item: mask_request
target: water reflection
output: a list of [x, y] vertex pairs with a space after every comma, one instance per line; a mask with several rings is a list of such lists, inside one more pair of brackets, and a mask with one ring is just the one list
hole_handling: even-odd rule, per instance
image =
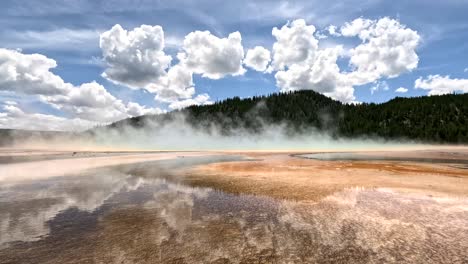
[[460, 164], [468, 164], [468, 159], [464, 158], [455, 157], [451, 158], [446, 158], [440, 157], [436, 158], [412, 157], [391, 156], [384, 153], [377, 154], [377, 153], [371, 155], [367, 154], [351, 152], [332, 152], [328, 153], [321, 153], [299, 154], [294, 156], [305, 158], [329, 161], [339, 161], [343, 160], [350, 161], [391, 161], [414, 162], [441, 163]]
[[[147, 162], [122, 166], [118, 166], [91, 171], [83, 174], [59, 177], [37, 181], [32, 181], [16, 184], [5, 184], [0, 187], [0, 248], [6, 246], [9, 242], [18, 241], [31, 241], [38, 240], [49, 232], [49, 228], [45, 223], [52, 219], [58, 214], [71, 208], [86, 212], [93, 212], [104, 204], [111, 205], [122, 205], [122, 201], [115, 201], [115, 197], [122, 193], [132, 193], [134, 200], [143, 194], [137, 189], [145, 182], [149, 185], [148, 180], [143, 180], [147, 177], [157, 180], [153, 177], [169, 177], [174, 169], [210, 162], [217, 162], [238, 160], [242, 157], [218, 155], [192, 158], [179, 157], [179, 159], [153, 162]], [[138, 177], [131, 174], [138, 173]], [[152, 194], [147, 194], [149, 198]]]
[[270, 198], [247, 195], [232, 195], [208, 188], [194, 188], [180, 183], [180, 179], [170, 173], [181, 162], [186, 166], [209, 161], [196, 158], [185, 158], [176, 162], [150, 163], [100, 170], [84, 175], [57, 178], [2, 187], [0, 191], [0, 238], [3, 248], [0, 252], [0, 262], [13, 263], [75, 262], [120, 263], [262, 263], [328, 263], [380, 263], [384, 262], [445, 263], [468, 262], [468, 200], [464, 198], [438, 198], [414, 194], [405, 194], [386, 189], [348, 189], [328, 197], [317, 203], [282, 201]]

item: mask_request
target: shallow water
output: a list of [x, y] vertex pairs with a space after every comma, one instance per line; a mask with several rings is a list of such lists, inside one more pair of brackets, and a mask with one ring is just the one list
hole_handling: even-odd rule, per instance
[[332, 152], [328, 153], [322, 153], [300, 154], [294, 156], [305, 158], [321, 160], [330, 161], [338, 161], [342, 160], [351, 161], [391, 161], [414, 162], [439, 163], [462, 164], [468, 164], [468, 159], [464, 159], [450, 158], [452, 159], [444, 158], [434, 158], [412, 157], [404, 157], [381, 155], [376, 154], [368, 155], [359, 153], [345, 152]]
[[468, 263], [468, 197], [433, 197], [420, 194], [399, 193], [389, 189], [372, 189], [352, 188], [329, 196], [317, 203], [295, 202], [250, 195], [233, 195], [209, 188], [198, 188], [185, 185], [174, 169], [208, 162], [236, 160], [240, 157], [182, 158], [172, 161], [144, 163], [96, 170], [77, 175], [0, 186], [0, 263], [257, 263], [437, 263]]

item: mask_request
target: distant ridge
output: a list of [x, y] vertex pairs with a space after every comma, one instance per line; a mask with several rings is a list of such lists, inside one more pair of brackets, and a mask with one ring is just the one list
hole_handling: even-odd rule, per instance
[[194, 106], [160, 115], [152, 115], [130, 118], [113, 123], [108, 127], [117, 128], [129, 125], [135, 128], [142, 127], [148, 122], [161, 123], [168, 122], [182, 114], [186, 117], [186, 122], [192, 126], [201, 129], [215, 125], [219, 126], [224, 134], [228, 135], [237, 129], [242, 128], [254, 133], [262, 131], [264, 124], [283, 124], [290, 129], [291, 133], [306, 132], [312, 128], [329, 133], [336, 137], [378, 137], [386, 139], [405, 139], [431, 143], [468, 143], [468, 94], [453, 94], [434, 96], [426, 96], [407, 98], [398, 97], [384, 103], [344, 104], [313, 91], [297, 91], [285, 93], [277, 93], [265, 96], [256, 96], [244, 99], [236, 97], [217, 102], [211, 105]]

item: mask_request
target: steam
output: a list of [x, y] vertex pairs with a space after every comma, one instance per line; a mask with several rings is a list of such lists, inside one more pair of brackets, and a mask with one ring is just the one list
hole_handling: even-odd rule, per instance
[[[400, 147], [418, 145], [414, 142], [406, 141], [390, 141], [375, 137], [343, 138], [337, 137], [335, 124], [327, 113], [319, 113], [324, 128], [320, 130], [313, 127], [295, 127], [285, 122], [273, 123], [260, 117], [263, 110], [266, 106], [261, 102], [248, 112], [240, 125], [229, 117], [224, 115], [216, 121], [201, 121], [184, 111], [172, 112], [162, 118], [141, 118], [138, 128], [128, 122], [121, 122], [112, 127], [106, 127], [94, 130], [92, 136], [95, 143], [101, 146], [124, 148], [130, 148], [147, 150], [151, 149], [164, 150], [319, 150], [364, 149], [394, 146]], [[249, 127], [246, 123], [250, 121], [254, 122]]]
[[[343, 138], [337, 137], [333, 134], [334, 129], [326, 114], [322, 114], [323, 123], [328, 126], [324, 131], [311, 127], [294, 128], [286, 123], [278, 123], [272, 124], [260, 118], [255, 119], [256, 126], [252, 129], [243, 125], [238, 127], [227, 117], [222, 118], [224, 125], [222, 126], [214, 122], [209, 122], [194, 124], [193, 118], [184, 111], [175, 111], [166, 116], [141, 117], [138, 125], [132, 124], [127, 120], [122, 121], [112, 126], [105, 126], [82, 132], [56, 133], [49, 132], [32, 134], [28, 136], [13, 134], [9, 146], [24, 148], [46, 148], [76, 150], [165, 150], [298, 150], [334, 150], [371, 149], [394, 147], [398, 148], [421, 145], [415, 142], [407, 141], [390, 141], [375, 137]], [[248, 115], [257, 116], [261, 105], [252, 110]]]

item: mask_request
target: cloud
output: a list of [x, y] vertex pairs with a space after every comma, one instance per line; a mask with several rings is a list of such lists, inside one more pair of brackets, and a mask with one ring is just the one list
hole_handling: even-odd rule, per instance
[[320, 40], [323, 39], [327, 39], [328, 37], [328, 35], [324, 34], [323, 31], [318, 31], [315, 33], [315, 37]]
[[170, 109], [180, 109], [193, 105], [204, 105], [211, 104], [214, 102], [210, 101], [210, 97], [207, 93], [198, 95], [194, 98], [172, 102], [169, 106]]
[[165, 54], [163, 50], [165, 46], [163, 29], [159, 26], [154, 26], [142, 25], [130, 31], [125, 30], [118, 24], [112, 27], [109, 31], [103, 32], [100, 36], [100, 47], [102, 51], [104, 61], [106, 62], [107, 67], [102, 76], [107, 79], [115, 83], [124, 85], [134, 89], [143, 88], [150, 84], [158, 81], [160, 77], [166, 75], [166, 70], [170, 65], [172, 59], [171, 56]]
[[[341, 45], [319, 49], [319, 41], [316, 37], [316, 27], [307, 24], [304, 19], [298, 19], [287, 23], [280, 28], [274, 27], [272, 33], [276, 40], [272, 49], [272, 54], [266, 49], [260, 46], [248, 50], [245, 59], [240, 32], [231, 33], [227, 38], [220, 38], [207, 31], [195, 31], [188, 34], [185, 38], [177, 56], [178, 64], [170, 66], [170, 56], [164, 54], [164, 33], [160, 26], [142, 26], [128, 32], [117, 25], [100, 37], [104, 55], [107, 46], [109, 50], [116, 50], [121, 59], [115, 59], [120, 63], [112, 63], [125, 76], [140, 76], [131, 83], [127, 80], [116, 81], [135, 87], [137, 80], [140, 86], [155, 94], [155, 100], [171, 104], [175, 109], [180, 105], [200, 102], [192, 97], [196, 95], [193, 74], [198, 74], [211, 79], [219, 79], [229, 75], [234, 76], [244, 74], [243, 62], [247, 67], [260, 71], [271, 72], [276, 71], [275, 76], [278, 88], [282, 91], [310, 89], [344, 102], [351, 102], [355, 101], [354, 86], [376, 82], [382, 78], [392, 78], [417, 67], [418, 57], [415, 50], [419, 42], [419, 36], [417, 32], [401, 24], [396, 20], [385, 17], [378, 20], [359, 18], [345, 24], [339, 29], [333, 25], [328, 26], [327, 31], [334, 36], [359, 37], [362, 43], [346, 52]], [[337, 63], [339, 57], [348, 58], [352, 71], [348, 72], [341, 71]], [[140, 54], [160, 54], [154, 58], [157, 63], [151, 64], [151, 57]], [[108, 78], [113, 68], [104, 71]], [[159, 58], [169, 58], [161, 65]], [[114, 52], [110, 52], [108, 58], [114, 58]], [[370, 90], [374, 92], [380, 87], [376, 86]], [[107, 39], [110, 45], [103, 45]], [[136, 37], [140, 35], [148, 36], [145, 38]], [[103, 55], [108, 64], [110, 60]], [[115, 42], [123, 44], [111, 44]]]
[[271, 34], [276, 38], [276, 42], [273, 45], [273, 51], [272, 70], [282, 70], [295, 64], [314, 60], [318, 46], [318, 41], [314, 35], [316, 28], [312, 25], [307, 25], [304, 19], [298, 19], [281, 27], [281, 29], [274, 27]]
[[343, 46], [336, 46], [332, 48], [318, 49], [318, 40], [314, 38], [315, 27], [311, 25], [307, 25], [304, 20], [296, 20], [285, 25], [280, 29], [274, 28], [272, 33], [277, 39], [273, 46], [273, 60], [272, 65], [269, 70], [279, 69], [275, 75], [277, 87], [282, 91], [307, 90], [313, 90], [324, 94], [338, 100], [345, 102], [350, 102], [354, 101], [354, 89], [347, 81], [346, 76], [341, 73], [336, 61], [343, 53]]
[[277, 85], [281, 91], [308, 90], [313, 90], [344, 102], [350, 102], [355, 99], [353, 87], [347, 83], [345, 76], [340, 73], [340, 70], [336, 62], [343, 50], [341, 46], [334, 48], [330, 48], [318, 51], [314, 61], [306, 63], [299, 63], [291, 65], [288, 70], [282, 71], [278, 71], [275, 75]]
[[459, 92], [465, 93], [468, 92], [468, 79], [456, 79], [458, 78], [453, 79], [448, 76], [434, 75], [430, 75], [424, 79], [422, 77], [418, 78], [415, 82], [415, 88], [420, 89], [429, 90], [428, 95], [438, 95]]
[[[313, 90], [344, 102], [355, 102], [354, 87], [374, 82], [371, 93], [384, 89], [384, 78], [393, 78], [417, 68], [419, 58], [415, 51], [420, 39], [417, 32], [403, 25], [397, 20], [385, 17], [377, 20], [359, 18], [344, 24], [341, 28], [331, 25], [317, 33], [315, 26], [307, 24], [304, 19], [295, 20], [271, 31], [275, 40], [271, 52], [260, 45], [246, 51], [245, 59], [241, 33], [234, 32], [225, 37], [218, 37], [207, 31], [196, 31], [189, 33], [184, 39], [172, 38], [171, 44], [172, 49], [179, 49], [176, 64], [171, 65], [172, 57], [165, 53], [166, 43], [164, 32], [161, 26], [142, 25], [131, 30], [125, 30], [118, 24], [101, 34], [99, 43], [103, 57], [99, 61], [105, 69], [102, 76], [112, 82], [126, 86], [132, 89], [144, 89], [154, 94], [155, 101], [167, 103], [169, 109], [177, 109], [194, 104], [211, 104], [208, 94], [197, 95], [192, 74], [199, 74], [204, 78], [218, 79], [228, 76], [244, 75], [245, 71], [243, 64], [255, 70], [269, 73], [274, 72], [277, 86], [280, 91]], [[79, 118], [93, 122], [110, 122], [131, 116], [147, 113], [158, 113], [163, 111], [157, 108], [149, 108], [133, 102], [124, 102], [111, 94], [101, 85], [95, 82], [81, 84], [76, 86], [65, 82], [51, 71], [58, 65], [54, 60], [39, 54], [24, 54], [19, 51], [0, 49], [0, 90], [36, 96], [44, 102], [62, 111], [73, 118]], [[346, 50], [340, 45], [319, 46], [318, 35], [327, 31], [332, 36], [356, 37], [362, 41], [356, 47]], [[338, 60], [349, 59], [350, 70], [342, 71], [338, 64]], [[71, 36], [76, 33], [76, 39], [80, 39], [81, 33], [85, 36], [91, 32], [71, 32], [63, 31]]]
[[151, 114], [159, 114], [167, 112], [158, 108], [150, 108], [139, 104], [134, 102], [129, 102], [126, 107], [127, 109], [127, 114], [131, 116], [139, 116]]
[[83, 29], [61, 28], [47, 31], [35, 31], [31, 30], [23, 31], [16, 31], [8, 30], [0, 33], [0, 42], [2, 47], [12, 48], [52, 50], [69, 51], [73, 50], [74, 51], [93, 50], [98, 49], [98, 43], [99, 33], [97, 30]]
[[358, 18], [350, 22], [346, 22], [340, 29], [340, 34], [346, 37], [362, 36], [361, 35], [364, 31], [365, 30], [369, 29], [370, 26], [376, 22], [368, 19], [360, 18]]
[[[103, 58], [107, 67], [102, 76], [114, 82], [135, 89], [141, 88], [155, 94], [155, 100], [160, 102], [169, 103], [169, 108], [174, 109], [193, 104], [205, 104], [208, 100], [204, 95], [193, 98], [195, 94], [195, 87], [193, 81], [193, 74], [200, 74], [205, 77], [213, 79], [218, 79], [228, 75], [242, 75], [246, 70], [241, 66], [244, 53], [241, 43], [241, 36], [239, 32], [232, 33], [226, 38], [219, 38], [206, 31], [197, 31], [189, 33], [180, 44], [172, 43], [172, 47], [180, 47], [180, 51], [177, 57], [179, 62], [171, 67], [172, 57], [164, 53], [165, 43], [164, 32], [161, 26], [154, 26], [142, 25], [129, 31], [125, 30], [119, 25], [115, 25], [108, 31], [101, 34], [100, 44], [103, 54]], [[117, 108], [122, 108], [122, 105], [116, 105]], [[177, 41], [173, 38], [172, 42]]]
[[262, 72], [266, 70], [269, 63], [271, 59], [270, 52], [270, 51], [261, 46], [257, 46], [252, 49], [249, 49], [244, 60], [244, 64], [249, 67], [257, 71], [261, 71]]
[[331, 36], [334, 36], [337, 37], [342, 35], [338, 32], [338, 28], [334, 25], [329, 25], [326, 29]]
[[65, 95], [47, 96], [42, 96], [41, 99], [58, 109], [71, 114], [76, 117], [91, 121], [108, 123], [132, 116], [140, 115], [144, 112], [138, 112], [134, 111], [138, 108], [143, 110], [142, 106], [135, 107], [137, 103], [131, 103], [132, 109], [131, 108], [132, 115], [129, 110], [122, 101], [116, 98], [112, 95], [101, 85], [95, 82], [86, 83], [72, 89]]
[[[385, 81], [378, 81], [383, 78], [394, 78], [405, 72], [409, 72], [416, 68], [419, 60], [416, 51], [420, 38], [417, 32], [401, 24], [396, 20], [385, 17], [378, 20], [359, 18], [345, 24], [339, 29], [331, 24], [327, 29], [331, 36], [359, 37], [362, 43], [351, 49], [345, 51], [341, 45], [324, 48], [319, 48], [319, 41], [314, 37], [315, 29], [314, 25], [307, 25], [305, 21], [301, 19], [286, 24], [280, 29], [274, 28], [272, 33], [276, 40], [273, 46], [273, 60], [268, 70], [269, 72], [277, 70], [275, 76], [278, 88], [282, 91], [303, 90], [313, 90], [344, 102], [351, 102], [355, 101], [354, 92], [354, 86], [376, 83], [371, 89], [371, 93], [380, 90], [388, 90], [388, 86]], [[349, 63], [352, 71], [346, 72], [342, 71], [337, 63], [339, 58], [349, 58]]]
[[46, 98], [47, 101], [53, 103], [67, 105], [72, 105], [77, 107], [81, 107], [100, 108], [108, 106], [116, 101], [115, 97], [109, 93], [107, 91], [103, 86], [95, 82], [85, 83], [74, 89], [70, 89], [70, 91], [65, 95], [52, 96]]
[[190, 33], [185, 37], [183, 45], [183, 52], [178, 55], [179, 60], [190, 70], [194, 73], [200, 74], [204, 77], [212, 79], [219, 79], [229, 75], [235, 76], [244, 74], [245, 70], [242, 66], [242, 61], [244, 57], [244, 51], [241, 42], [241, 34], [238, 32], [233, 32], [226, 38], [219, 38], [213, 35], [208, 31], [195, 31]]
[[387, 91], [389, 90], [389, 87], [387, 82], [385, 81], [379, 81], [375, 83], [375, 85], [370, 88], [371, 94], [373, 94], [378, 91], [380, 90]]
[[0, 90], [7, 91], [11, 91], [24, 94], [40, 94], [44, 95], [61, 94], [65, 94], [71, 89], [72, 85], [64, 82], [60, 77], [49, 71], [57, 66], [56, 61], [48, 58], [40, 54], [23, 54], [16, 50], [2, 49], [0, 47]]
[[20, 129], [41, 130], [63, 131], [82, 130], [90, 128], [97, 124], [92, 122], [78, 118], [72, 118], [72, 119], [50, 115], [35, 113], [26, 113], [21, 109], [16, 104], [5, 104], [0, 113], [0, 128]]
[[194, 83], [193, 82], [192, 71], [188, 70], [183, 64], [177, 64], [169, 69], [167, 75], [161, 77], [159, 81], [155, 83], [148, 85], [146, 89], [151, 92], [156, 94], [155, 100], [162, 102], [174, 102], [180, 99], [184, 99], [183, 100], [191, 98], [195, 93]]
[[400, 87], [396, 89], [395, 92], [398, 93], [404, 93], [408, 92], [408, 89], [403, 87]]
[[[36, 96], [43, 102], [70, 115], [72, 119], [70, 121], [64, 122], [63, 126], [74, 125], [80, 127], [87, 126], [92, 123], [107, 123], [119, 120], [125, 118], [150, 112], [154, 113], [163, 112], [158, 108], [148, 108], [131, 102], [126, 105], [119, 99], [110, 94], [103, 86], [95, 82], [85, 83], [77, 86], [64, 82], [61, 77], [50, 71], [58, 65], [54, 60], [39, 54], [24, 54], [14, 50], [0, 49], [0, 90], [9, 91], [19, 95], [29, 95]], [[60, 122], [65, 118], [55, 116], [38, 114], [34, 115], [24, 113], [17, 107], [11, 104], [6, 104], [3, 114], [4, 118], [13, 116], [25, 121], [32, 121], [42, 119], [51, 121], [51, 129], [57, 128], [52, 122]], [[31, 128], [39, 126], [34, 124], [30, 124]], [[11, 119], [3, 120], [5, 122]]]
[[416, 49], [420, 41], [420, 37], [417, 32], [401, 24], [396, 20], [385, 17], [378, 20], [371, 20], [359, 18], [341, 28], [341, 33], [345, 36], [358, 36], [362, 41], [362, 43], [350, 51], [350, 64], [355, 70], [348, 75], [349, 80], [355, 85], [361, 85], [378, 80], [383, 77], [392, 78], [396, 77], [403, 73], [412, 71], [417, 67], [419, 59], [416, 53]]

